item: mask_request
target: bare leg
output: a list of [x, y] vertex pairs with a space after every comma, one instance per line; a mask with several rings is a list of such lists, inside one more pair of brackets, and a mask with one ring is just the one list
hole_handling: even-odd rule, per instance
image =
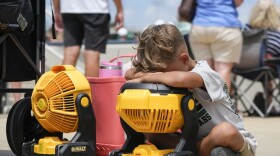
[[229, 90], [231, 89], [231, 75], [232, 69], [234, 64], [232, 63], [218, 62], [214, 62], [214, 70], [218, 72], [224, 80], [225, 81], [227, 85]]
[[80, 50], [80, 46], [68, 46], [70, 47], [65, 47], [64, 52], [64, 56], [62, 64], [65, 65], [71, 65], [75, 66], [78, 58], [79, 56]]
[[[14, 102], [16, 102], [20, 100], [22, 95], [22, 93], [12, 93], [13, 95]], [[14, 88], [21, 88], [21, 84], [23, 83], [20, 82], [11, 82], [11, 87]]]
[[206, 136], [203, 140], [198, 143], [199, 153], [200, 156], [210, 156], [212, 150], [217, 147], [227, 147], [235, 151], [238, 151], [242, 147], [244, 139], [243, 138], [243, 137], [236, 128], [232, 125], [226, 122], [223, 122], [212, 129], [208, 136]]
[[209, 66], [214, 70], [214, 60], [212, 59], [208, 59], [206, 60]]
[[90, 77], [98, 77], [99, 75], [99, 69], [100, 55], [99, 51], [87, 50], [86, 49], [84, 53], [85, 63], [85, 76]]

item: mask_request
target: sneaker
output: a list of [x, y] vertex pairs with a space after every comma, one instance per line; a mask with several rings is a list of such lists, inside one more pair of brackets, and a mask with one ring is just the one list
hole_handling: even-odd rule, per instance
[[224, 147], [218, 147], [214, 149], [211, 151], [211, 156], [241, 156], [240, 153], [232, 151], [231, 149]]

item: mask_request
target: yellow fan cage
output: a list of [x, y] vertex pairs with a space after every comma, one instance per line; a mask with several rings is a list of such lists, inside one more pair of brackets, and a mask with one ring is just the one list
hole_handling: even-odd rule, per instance
[[[166, 94], [152, 93], [148, 90], [142, 89], [127, 89], [122, 93], [118, 95], [117, 105], [116, 109], [122, 119], [131, 127], [137, 132], [158, 133], [170, 133], [174, 132], [182, 127], [184, 123], [183, 119], [183, 115], [181, 109], [181, 100], [185, 94]], [[189, 105], [194, 105], [193, 99], [189, 103]]]
[[35, 86], [31, 97], [32, 101], [32, 110], [35, 116], [38, 121], [47, 131], [52, 132], [63, 132], [67, 133], [76, 131], [78, 123], [78, 116], [75, 103], [76, 96], [81, 92], [86, 93], [90, 96], [91, 95], [91, 91], [89, 83], [85, 76], [74, 67], [71, 65], [64, 65], [60, 66], [56, 66], [52, 67], [50, 71], [43, 74], [38, 81]]

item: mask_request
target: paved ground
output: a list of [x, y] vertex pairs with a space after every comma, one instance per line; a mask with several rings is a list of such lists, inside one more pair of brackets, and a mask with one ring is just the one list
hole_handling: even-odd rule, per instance
[[[249, 130], [257, 139], [259, 145], [257, 151], [257, 156], [278, 156], [280, 155], [278, 149], [279, 151], [280, 139], [280, 117], [269, 117], [265, 118], [255, 117], [245, 117], [244, 120], [245, 128]], [[6, 139], [6, 121], [7, 115], [0, 115], [0, 155], [3, 156], [12, 156], [15, 155], [11, 152]]]

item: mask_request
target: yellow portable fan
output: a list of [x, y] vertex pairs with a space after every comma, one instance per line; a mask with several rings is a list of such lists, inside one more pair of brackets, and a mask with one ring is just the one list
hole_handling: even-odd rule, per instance
[[36, 118], [39, 122], [47, 131], [52, 132], [63, 132], [67, 133], [76, 131], [77, 127], [78, 120], [78, 116], [75, 104], [75, 100], [78, 94], [82, 92], [91, 95], [90, 85], [85, 77], [77, 70], [72, 66], [57, 66], [53, 67], [50, 71], [42, 75], [36, 84], [32, 94], [32, 109]]
[[[122, 126], [127, 136], [127, 138], [122, 148], [123, 149], [112, 151], [109, 156], [163, 156], [192, 156], [197, 154], [196, 149], [196, 142], [198, 130], [198, 121], [196, 108], [193, 96], [191, 92], [184, 88], [175, 88], [161, 84], [147, 83], [127, 83], [122, 86], [119, 96], [116, 109], [121, 119]], [[180, 140], [175, 149], [158, 149], [154, 144], [145, 144], [145, 138], [143, 133], [173, 133], [183, 127]]]
[[[44, 129], [53, 134], [56, 133], [68, 133], [77, 131], [71, 141], [66, 141], [60, 137], [56, 136], [48, 136], [41, 138], [38, 142], [30, 144], [25, 144], [23, 150], [28, 149], [30, 145], [33, 153], [30, 154], [41, 155], [94, 155], [95, 151], [95, 119], [91, 103], [91, 91], [89, 83], [82, 73], [77, 70], [71, 65], [65, 65], [52, 67], [50, 71], [42, 75], [36, 84], [33, 91], [31, 99], [33, 113], [37, 120]], [[22, 153], [28, 153], [27, 151]]]

